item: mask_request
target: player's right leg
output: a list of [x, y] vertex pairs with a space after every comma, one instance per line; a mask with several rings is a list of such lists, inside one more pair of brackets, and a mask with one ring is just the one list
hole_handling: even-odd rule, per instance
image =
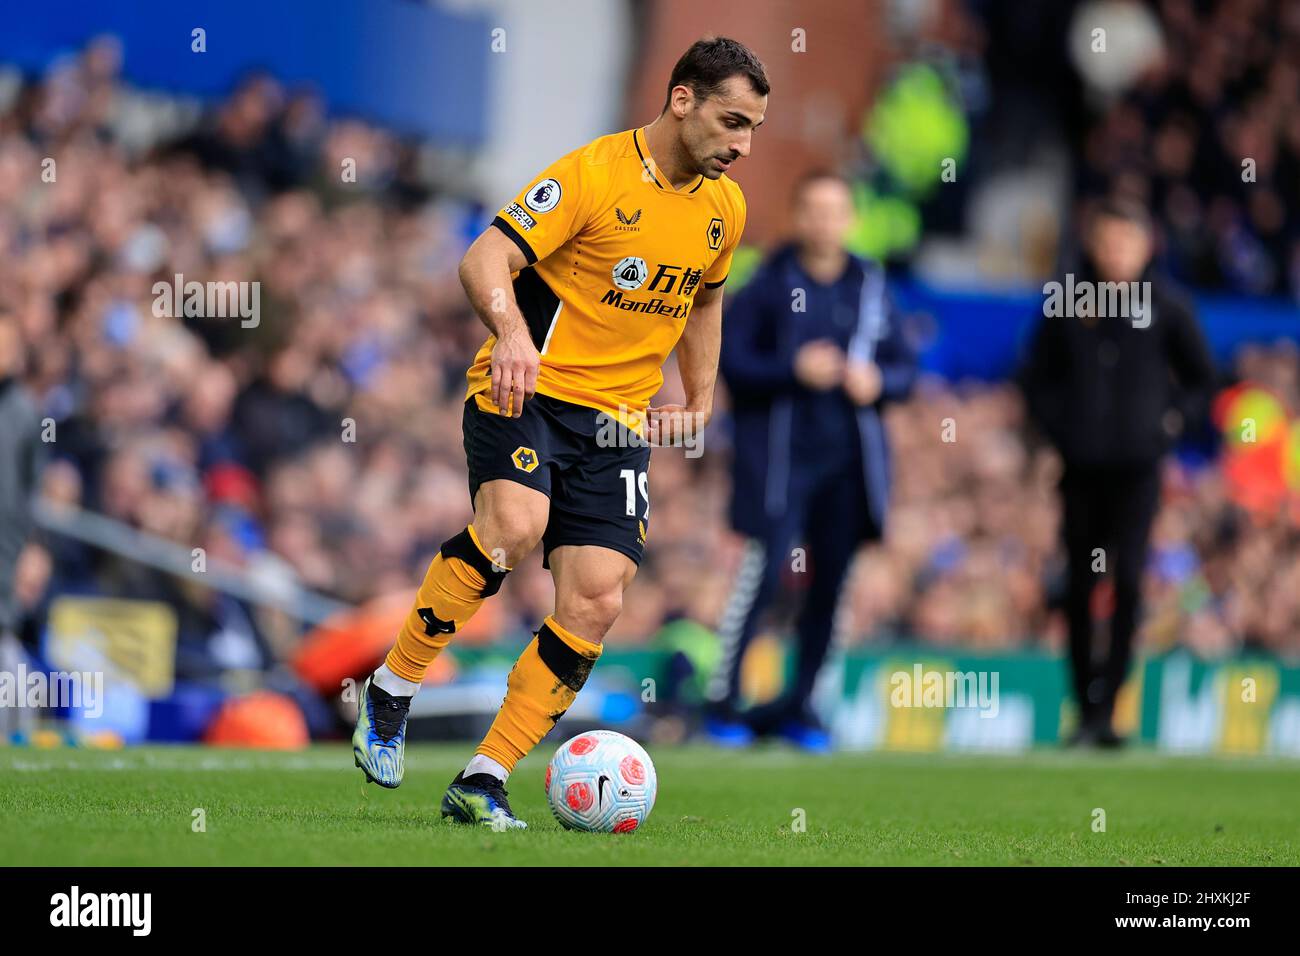
[[[623, 594], [638, 568], [628, 551], [637, 552], [635, 545], [620, 551], [602, 545], [557, 545], [548, 555], [556, 591], [555, 613], [547, 617], [510, 671], [505, 698], [492, 725], [466, 770], [451, 782], [441, 804], [442, 815], [454, 822], [504, 829], [524, 829], [527, 825], [516, 817], [508, 804], [504, 781], [522, 758], [538, 744], [575, 700], [600, 655], [603, 639], [621, 611]], [[570, 519], [566, 532], [599, 541], [615, 535], [605, 529], [589, 530], [580, 520]], [[495, 769], [471, 773], [479, 765]]]
[[741, 666], [745, 652], [776, 589], [778, 562], [773, 559], [766, 542], [757, 537], [746, 539], [743, 556], [717, 629], [722, 657], [707, 686], [703, 728], [705, 736], [716, 745], [727, 747], [743, 747], [753, 742], [754, 733], [742, 717], [739, 708], [739, 690]]
[[801, 525], [801, 501], [791, 496], [785, 514], [770, 525], [763, 536], [749, 538], [730, 594], [717, 629], [723, 655], [706, 688], [703, 731], [709, 742], [726, 747], [742, 747], [752, 743], [756, 736], [755, 729], [740, 709], [740, 685], [742, 662], [768, 607], [779, 592], [781, 575]]
[[[392, 789], [400, 785], [404, 772], [404, 743], [408, 710], [430, 664], [488, 597], [496, 593], [509, 570], [535, 547], [546, 527], [549, 511], [550, 468], [537, 466], [547, 451], [544, 423], [527, 411], [518, 419], [483, 411], [472, 398], [467, 404], [464, 429], [475, 517], [469, 526], [443, 543], [428, 569], [411, 610], [386, 660], [362, 686], [357, 723], [353, 737], [355, 763], [370, 781]], [[521, 449], [533, 455], [521, 465], [517, 460]]]

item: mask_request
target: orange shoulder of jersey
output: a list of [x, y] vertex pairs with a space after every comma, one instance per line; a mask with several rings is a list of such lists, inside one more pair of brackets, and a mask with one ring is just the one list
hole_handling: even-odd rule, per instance
[[[700, 283], [713, 288], [724, 282], [745, 223], [745, 203], [738, 185], [724, 176], [714, 181], [702, 176], [675, 190], [655, 167], [640, 129], [604, 136], [554, 162], [503, 208], [492, 223], [521, 249], [528, 265], [513, 277], [514, 296], [541, 357], [538, 392], [606, 412], [641, 432], [645, 408], [662, 383], [662, 366], [681, 336]], [[495, 340], [489, 336], [469, 370], [467, 398], [490, 389], [490, 354]]]

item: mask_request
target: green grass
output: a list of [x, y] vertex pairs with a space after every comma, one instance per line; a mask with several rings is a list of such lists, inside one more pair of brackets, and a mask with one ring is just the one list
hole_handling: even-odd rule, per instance
[[[512, 805], [531, 826], [526, 832], [493, 833], [444, 824], [436, 810], [443, 789], [469, 754], [469, 746], [413, 746], [407, 753], [407, 780], [397, 792], [362, 785], [347, 746], [329, 745], [294, 754], [191, 748], [141, 748], [115, 752], [0, 748], [0, 863], [48, 865], [476, 864], [527, 865], [921, 864], [928, 865], [1295, 865], [1300, 863], [1300, 764], [1273, 761], [1168, 757], [1145, 752], [1087, 756], [1045, 751], [1017, 757], [890, 754], [846, 755], [820, 761], [777, 748], [736, 755], [699, 748], [652, 748], [661, 781], [657, 806], [643, 830], [624, 836], [563, 832], [546, 808], [541, 783], [549, 745], [523, 762], [510, 783]], [[206, 833], [191, 832], [192, 812], [199, 807], [206, 813]], [[1092, 831], [1094, 807], [1106, 812], [1106, 833]], [[796, 808], [806, 813], [806, 832], [793, 831]]]

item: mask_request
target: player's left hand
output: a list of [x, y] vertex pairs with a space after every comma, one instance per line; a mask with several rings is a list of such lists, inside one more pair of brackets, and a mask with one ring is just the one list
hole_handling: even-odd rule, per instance
[[880, 396], [883, 384], [880, 368], [874, 363], [850, 360], [845, 369], [843, 383], [844, 390], [856, 405], [863, 406], [872, 404]]
[[648, 435], [649, 445], [661, 447], [681, 444], [688, 445], [698, 441], [711, 416], [711, 412], [688, 406], [671, 404], [657, 407], [651, 407], [647, 411]]

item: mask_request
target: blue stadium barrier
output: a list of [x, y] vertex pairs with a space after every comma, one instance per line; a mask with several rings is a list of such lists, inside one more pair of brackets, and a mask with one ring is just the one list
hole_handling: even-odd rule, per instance
[[[89, 0], [63, 0], [49, 5], [27, 4], [21, 15], [8, 16], [0, 35], [0, 60], [37, 73], [61, 56], [75, 53], [97, 35], [112, 34], [123, 43], [123, 74], [133, 85], [208, 98], [223, 96], [248, 72], [262, 69], [289, 86], [310, 85], [333, 113], [359, 115], [394, 130], [453, 145], [476, 146], [486, 139], [488, 65], [490, 28], [486, 15], [456, 12], [406, 0], [191, 0], [181, 3]], [[206, 30], [206, 52], [192, 52], [191, 35], [195, 27]]]
[[[899, 305], [905, 312], [932, 317], [933, 322], [920, 322], [928, 334], [922, 357], [923, 368], [951, 379], [1003, 380], [1014, 372], [1026, 339], [1042, 315], [1043, 295], [1037, 290], [1000, 294], [957, 292], [936, 289], [914, 280], [901, 280], [891, 286]], [[1216, 360], [1226, 368], [1242, 345], [1253, 342], [1264, 343], [1286, 340], [1300, 344], [1300, 306], [1284, 300], [1267, 300], [1217, 295], [1195, 295], [1192, 300]]]

